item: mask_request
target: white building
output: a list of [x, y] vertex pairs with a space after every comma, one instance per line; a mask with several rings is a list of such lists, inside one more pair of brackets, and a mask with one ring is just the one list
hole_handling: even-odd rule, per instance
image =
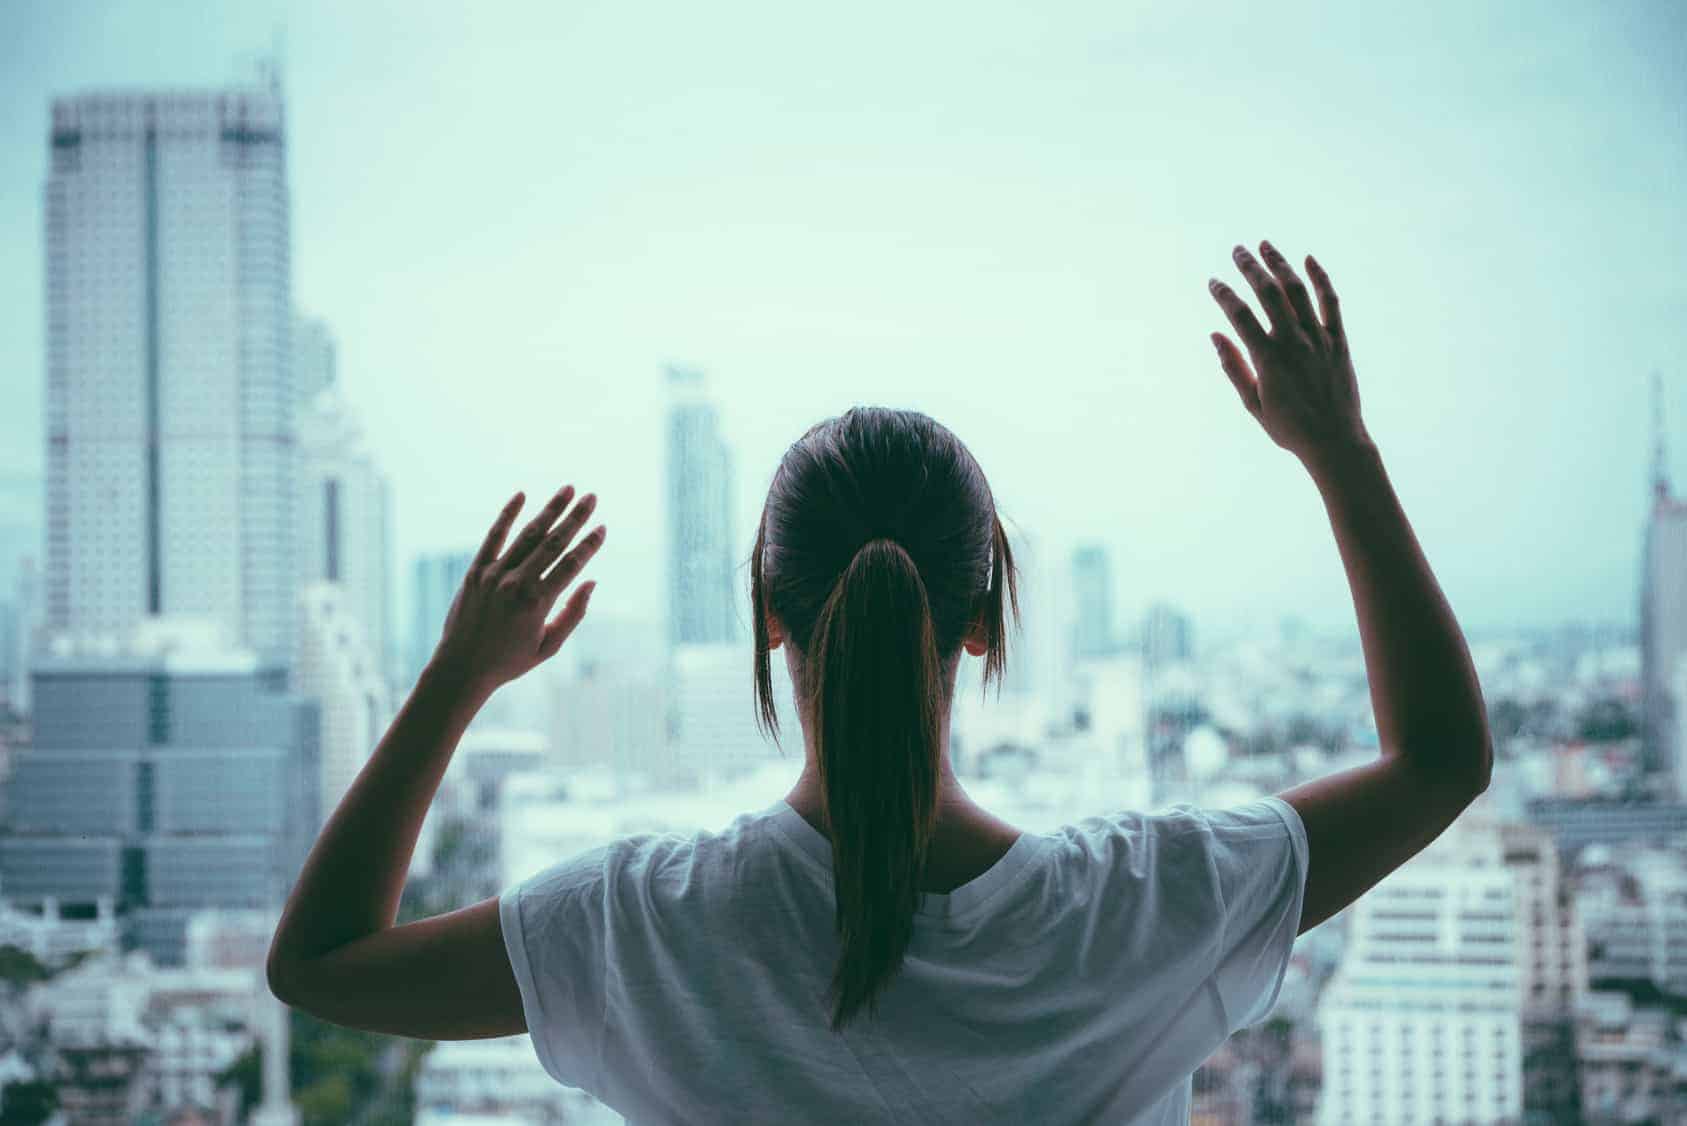
[[361, 425], [338, 386], [331, 383], [317, 392], [298, 414], [298, 486], [296, 547], [299, 553], [299, 583], [332, 582], [346, 590], [346, 609], [356, 620], [380, 678], [389, 684], [395, 679], [395, 648], [392, 611], [391, 512], [389, 484], [365, 442]]
[[541, 1068], [528, 1035], [484, 1040], [449, 1041], [436, 1044], [423, 1059], [415, 1080], [417, 1122], [453, 1126], [561, 1122], [586, 1126], [611, 1126], [625, 1120], [581, 1090], [560, 1085]]
[[128, 1047], [145, 1050], [143, 1102], [161, 1112], [184, 1106], [215, 1107], [217, 1079], [253, 1042], [253, 1033], [267, 1008], [275, 1006], [257, 969], [167, 969], [155, 967], [143, 953], [120, 957], [105, 955], [88, 960], [29, 990], [26, 1007], [56, 1049]]
[[1687, 994], [1687, 862], [1678, 851], [1649, 847], [1610, 849], [1595, 846], [1583, 851], [1576, 882], [1576, 907], [1586, 934], [1589, 980], [1650, 982], [1660, 989], [1678, 995]]
[[1362, 896], [1351, 909], [1350, 945], [1317, 1010], [1324, 1046], [1324, 1074], [1317, 1120], [1330, 1126], [1363, 1121], [1414, 1122], [1513, 1122], [1521, 1117], [1522, 1076], [1517, 903], [1513, 874], [1505, 868], [1498, 835], [1457, 825]]
[[619, 775], [639, 774], [655, 780], [674, 776], [674, 746], [669, 743], [666, 721], [667, 683], [659, 670], [642, 671], [591, 665], [558, 684], [552, 696], [551, 736], [557, 765], [567, 768], [605, 765]]
[[233, 89], [84, 93], [52, 103], [45, 205], [47, 510], [45, 624], [48, 631], [122, 637], [142, 618], [162, 614], [215, 617], [267, 664], [284, 665], [290, 656], [294, 611], [294, 422], [289, 360], [291, 321], [289, 206], [283, 102], [275, 90]]
[[[672, 650], [672, 732], [675, 772], [702, 778], [727, 778], [780, 759], [780, 751], [757, 729], [753, 669], [753, 648], [747, 644], [677, 644]], [[792, 687], [783, 649], [770, 654], [771, 681], [780, 726], [779, 735], [785, 758], [803, 762], [803, 737], [792, 701]]]
[[367, 646], [361, 622], [348, 607], [346, 591], [336, 583], [319, 581], [303, 587], [299, 596], [300, 624], [296, 633], [297, 649], [292, 675], [294, 692], [317, 699], [320, 707], [320, 816], [324, 820], [332, 813], [381, 738], [394, 712], [387, 681], [379, 675], [377, 659]]
[[[117, 949], [119, 938], [116, 912], [111, 899], [97, 900], [93, 918], [68, 917], [60, 912], [58, 901], [47, 899], [39, 912], [18, 909], [0, 898], [0, 946], [12, 946], [26, 951], [43, 964], [55, 966], [73, 956], [90, 952], [111, 952]], [[6, 890], [0, 886], [0, 895]]]
[[1524, 1019], [1568, 1019], [1588, 987], [1586, 940], [1572, 890], [1562, 875], [1558, 851], [1547, 830], [1527, 823], [1506, 821], [1498, 824], [1505, 864], [1515, 878], [1520, 960], [1520, 992]]
[[1673, 1021], [1666, 1007], [1637, 1007], [1626, 993], [1614, 991], [1592, 991], [1583, 998], [1576, 1013], [1575, 1046], [1583, 1122], [1680, 1122], [1680, 1094], [1687, 1085], [1687, 1045], [1683, 1039], [1682, 1020]]

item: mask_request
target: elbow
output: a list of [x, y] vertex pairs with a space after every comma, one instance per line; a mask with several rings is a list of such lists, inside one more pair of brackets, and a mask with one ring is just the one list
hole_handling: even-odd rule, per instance
[[293, 1008], [296, 991], [291, 973], [285, 964], [272, 949], [266, 964], [266, 977], [269, 990], [274, 997], [285, 1005]]
[[1487, 790], [1491, 782], [1494, 756], [1491, 732], [1485, 720], [1481, 723], [1477, 743], [1478, 750], [1477, 761], [1473, 772], [1475, 791], [1478, 795]]
[[301, 1007], [302, 984], [301, 963], [277, 940], [272, 940], [265, 964], [266, 982], [271, 994], [286, 1006], [296, 1008]]

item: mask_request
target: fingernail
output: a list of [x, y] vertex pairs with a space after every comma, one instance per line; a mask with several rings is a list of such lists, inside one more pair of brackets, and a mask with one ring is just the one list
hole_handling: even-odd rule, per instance
[[1269, 240], [1262, 240], [1261, 245], [1262, 254], [1273, 255], [1277, 253], [1275, 248]]
[[583, 585], [583, 589], [582, 598], [589, 600], [597, 584], [595, 580], [590, 581]]
[[1216, 333], [1212, 333], [1209, 338], [1217, 351], [1219, 351], [1222, 355], [1222, 348], [1221, 337]]
[[1209, 278], [1209, 289], [1216, 292], [1220, 288], [1221, 284], [1217, 278]]

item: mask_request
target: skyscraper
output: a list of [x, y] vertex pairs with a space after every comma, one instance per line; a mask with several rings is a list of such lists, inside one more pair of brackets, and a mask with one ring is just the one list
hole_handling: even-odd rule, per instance
[[321, 390], [338, 384], [338, 362], [336, 342], [327, 323], [320, 318], [296, 315], [293, 322], [291, 356], [294, 392], [300, 409], [307, 408]]
[[1071, 641], [1073, 655], [1080, 658], [1100, 657], [1111, 654], [1115, 648], [1115, 628], [1112, 599], [1112, 578], [1106, 548], [1099, 544], [1084, 544], [1075, 549], [1072, 558], [1072, 575], [1074, 612], [1073, 635]]
[[1687, 648], [1687, 503], [1673, 496], [1669, 478], [1663, 421], [1661, 380], [1653, 377], [1653, 434], [1652, 506], [1644, 538], [1640, 610], [1644, 725], [1643, 762], [1646, 773], [1680, 773], [1677, 762], [1681, 735], [1673, 695], [1677, 665]]
[[[374, 661], [373, 670], [387, 683], [394, 679], [394, 647], [391, 607], [391, 515], [389, 483], [363, 439], [361, 425], [329, 370], [309, 401], [301, 405], [298, 417], [298, 484], [296, 546], [299, 553], [298, 580], [301, 584], [330, 582], [345, 590], [344, 606]], [[331, 356], [332, 340], [322, 328], [312, 349], [319, 360], [323, 348]], [[312, 376], [296, 363], [294, 371], [316, 383], [325, 373]]]
[[277, 89], [230, 89], [203, 91], [93, 92], [58, 99], [52, 104], [45, 205], [47, 483], [45, 627], [54, 634], [122, 636], [143, 619], [164, 614], [215, 619], [270, 667], [287, 663], [294, 619], [293, 490], [294, 396], [290, 386], [290, 245], [283, 102]]
[[672, 644], [703, 644], [737, 641], [741, 634], [736, 611], [732, 527], [733, 480], [730, 453], [721, 434], [716, 404], [706, 396], [702, 372], [672, 365], [666, 371], [669, 396], [666, 478], [668, 507], [669, 635]]
[[437, 644], [448, 612], [461, 586], [473, 556], [470, 552], [429, 554], [418, 556], [414, 563], [412, 601], [413, 611], [410, 642], [410, 664], [407, 683], [404, 687], [405, 695], [432, 655]]

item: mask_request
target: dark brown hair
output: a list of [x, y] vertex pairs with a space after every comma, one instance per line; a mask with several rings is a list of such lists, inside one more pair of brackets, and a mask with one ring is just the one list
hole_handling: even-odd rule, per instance
[[1006, 611], [1018, 616], [1016, 572], [987, 480], [969, 451], [948, 429], [919, 412], [861, 406], [815, 425], [787, 450], [775, 474], [761, 517], [750, 564], [758, 723], [777, 738], [766, 615], [771, 611], [797, 656], [799, 704], [810, 716], [834, 861], [836, 928], [841, 948], [832, 983], [832, 1030], [837, 1031], [864, 1005], [875, 1014], [877, 993], [900, 965], [911, 936], [918, 886], [935, 823], [946, 675], [973, 623], [981, 621], [987, 644], [983, 681], [999, 680], [1005, 657]]

